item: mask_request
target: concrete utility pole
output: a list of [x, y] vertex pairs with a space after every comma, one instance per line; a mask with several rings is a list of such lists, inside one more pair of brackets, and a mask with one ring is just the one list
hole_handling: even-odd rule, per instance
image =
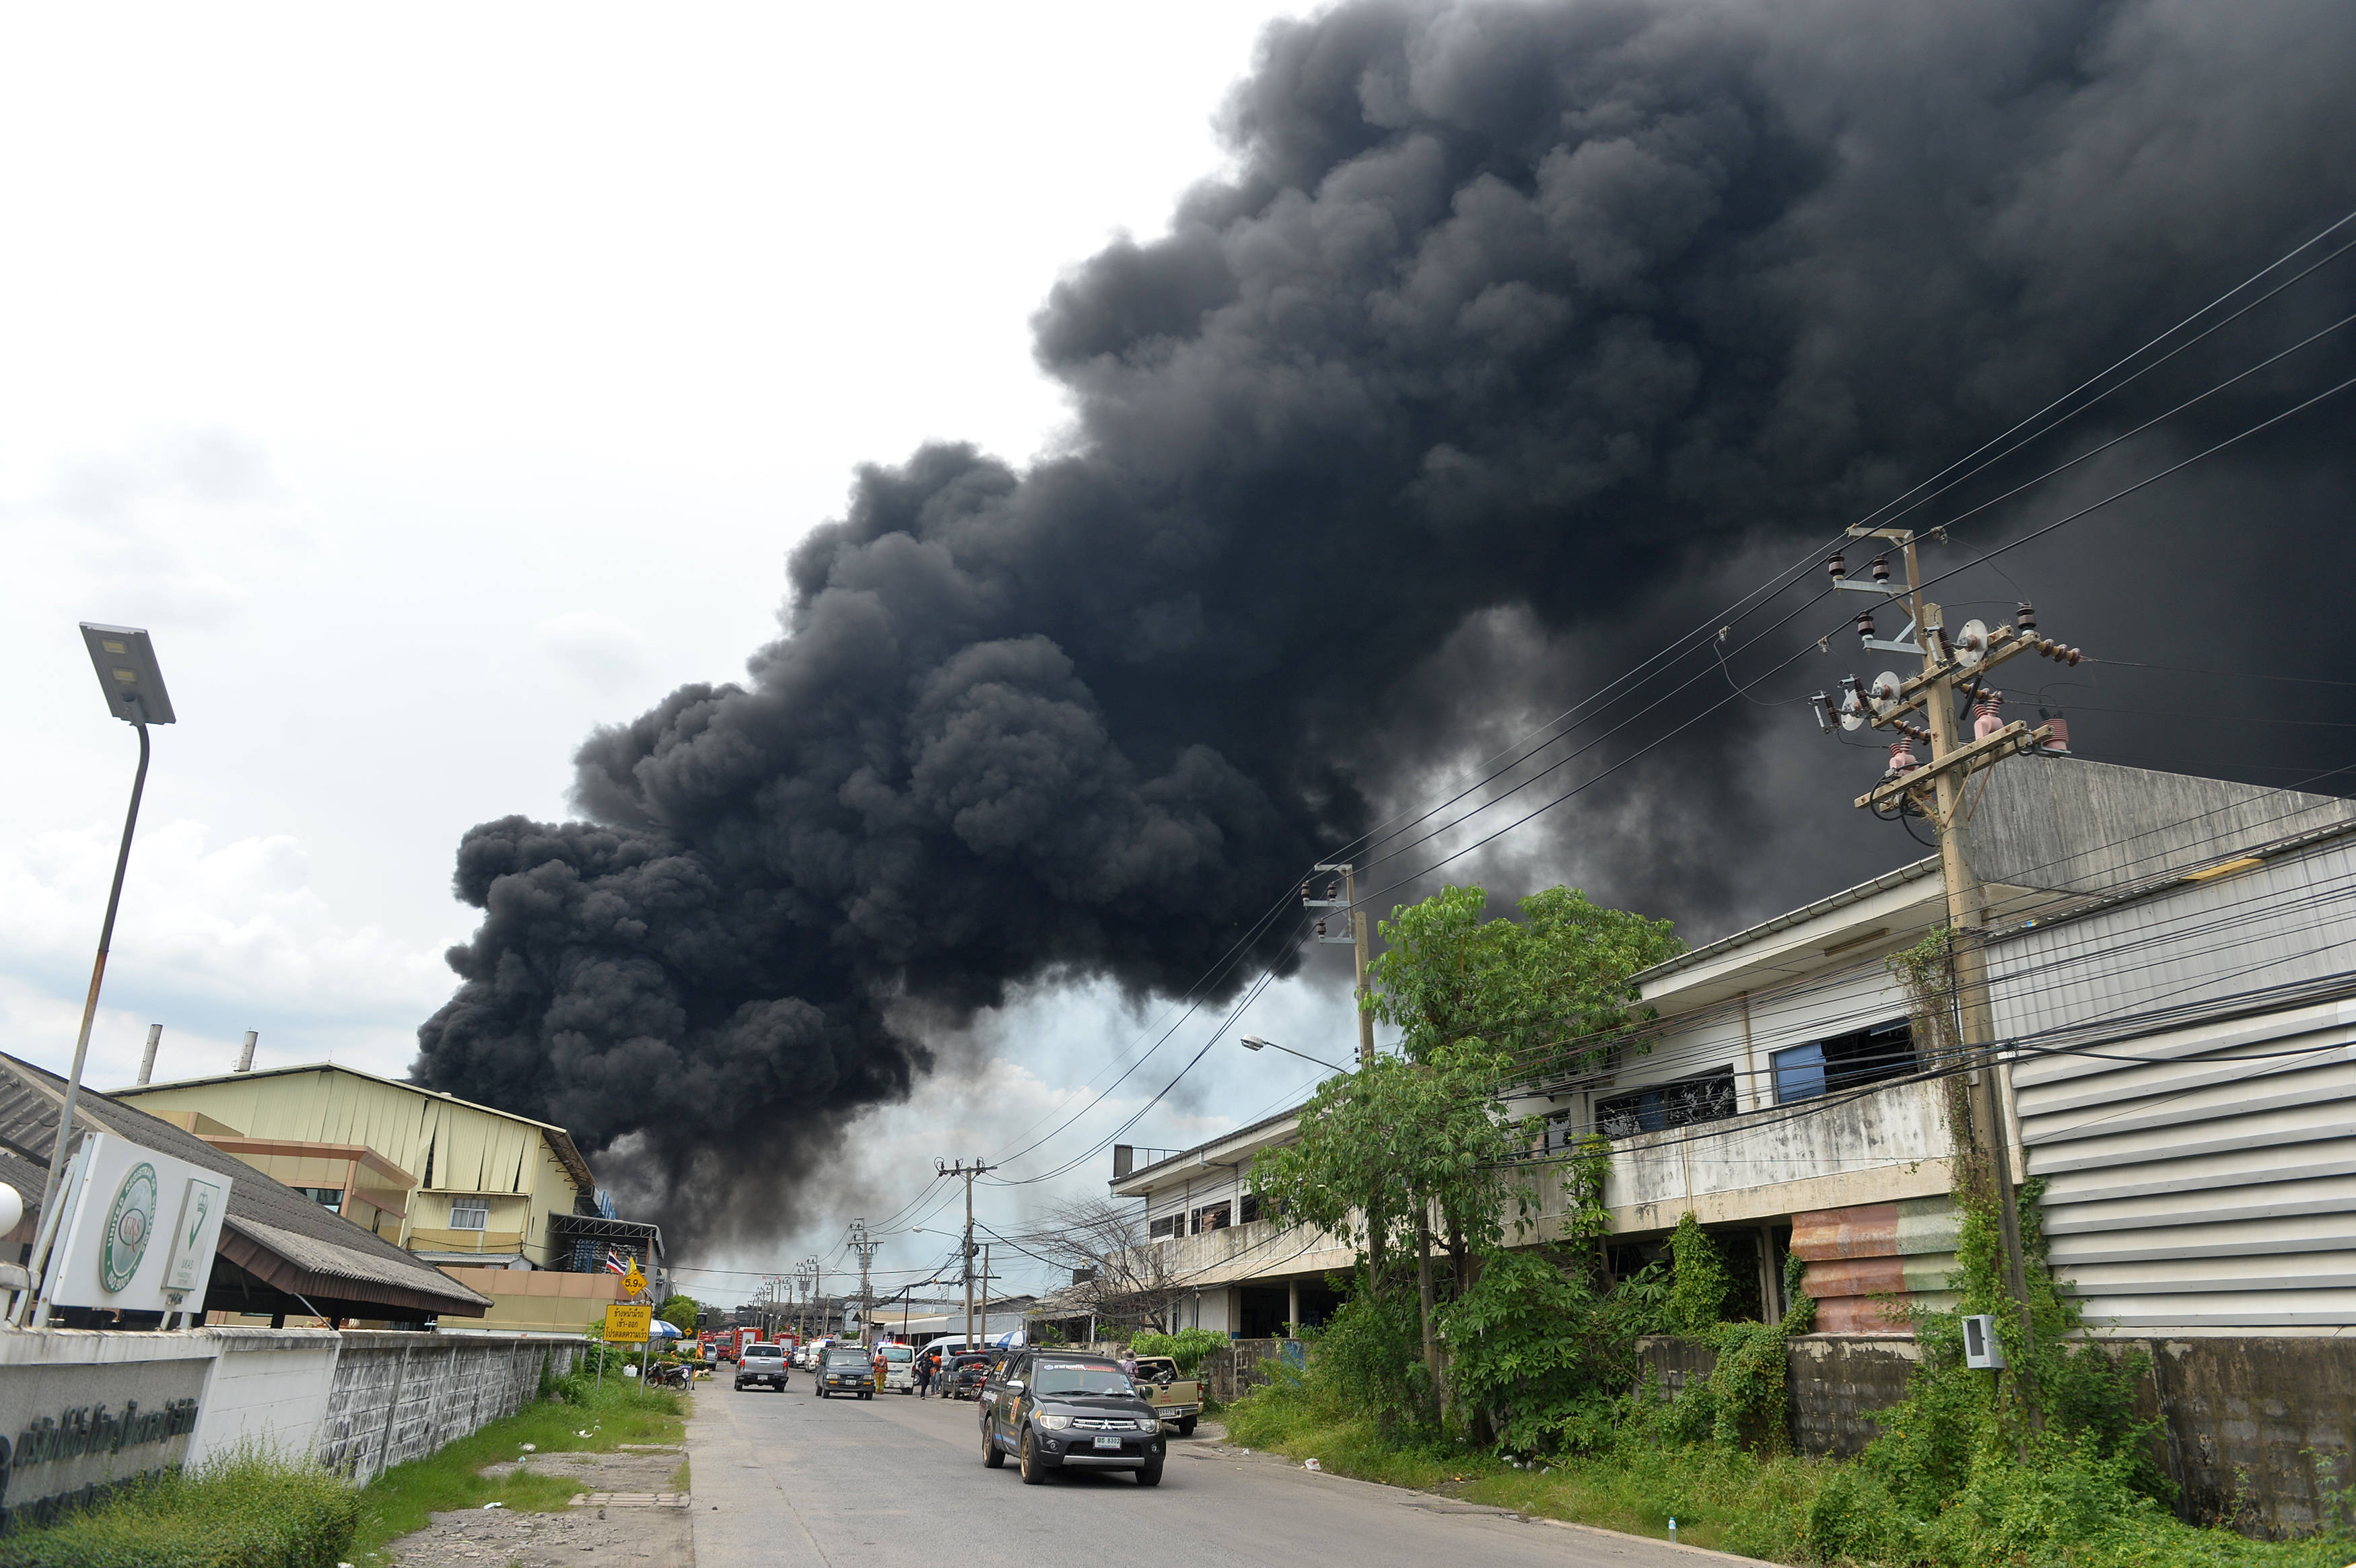
[[849, 1245], [859, 1253], [861, 1274], [861, 1318], [859, 1339], [862, 1345], [872, 1344], [870, 1318], [872, 1315], [869, 1278], [870, 1263], [873, 1253], [881, 1243], [869, 1237], [862, 1219], [856, 1219], [852, 1222]]
[[[1986, 913], [1984, 892], [1968, 857], [1964, 833], [1974, 803], [1965, 799], [1970, 775], [2052, 741], [2052, 729], [1999, 720], [2001, 694], [1985, 687], [1996, 666], [2029, 651], [2072, 666], [2081, 651], [2036, 636], [2032, 606], [2021, 603], [2013, 626], [1987, 627], [1973, 620], [1950, 636], [1941, 607], [1922, 598], [1915, 535], [1910, 530], [1851, 528], [1850, 537], [1888, 539], [1902, 551], [1904, 581], [1893, 581], [1886, 555], [1873, 561], [1870, 581], [1851, 581], [1838, 553], [1826, 563], [1836, 588], [1904, 601], [1911, 621], [1896, 639], [1878, 638], [1870, 609], [1857, 617], [1860, 643], [1868, 649], [1920, 656], [1922, 671], [1909, 679], [1886, 671], [1869, 685], [1851, 677], [1837, 705], [1826, 692], [1815, 697], [1820, 726], [1855, 729], [1864, 722], [1896, 730], [1905, 739], [1891, 744], [1891, 766], [1883, 782], [1853, 803], [1878, 815], [1919, 814], [1929, 819], [1936, 832], [1953, 945], [1952, 957], [1958, 1042], [1974, 1063], [1976, 1137], [1990, 1167], [2010, 1291], [2019, 1303], [2024, 1349], [2035, 1347], [2002, 1099], [1984, 950]], [[1958, 694], [1975, 703], [1975, 736], [1967, 741], [1958, 732]], [[1931, 761], [1917, 764], [1909, 741], [1927, 741]], [[1927, 729], [1907, 720], [1918, 709], [1927, 720]]]
[[1305, 881], [1301, 888], [1304, 908], [1344, 910], [1349, 929], [1338, 933], [1329, 932], [1327, 920], [1321, 918], [1316, 926], [1316, 940], [1328, 944], [1349, 943], [1355, 949], [1355, 987], [1354, 994], [1361, 1066], [1371, 1061], [1375, 1054], [1373, 1019], [1364, 1005], [1368, 993], [1366, 976], [1369, 960], [1369, 929], [1367, 913], [1356, 907], [1354, 866], [1348, 862], [1315, 865], [1314, 871], [1321, 873], [1340, 873], [1340, 883], [1327, 885], [1325, 899], [1314, 898], [1312, 885]]
[[974, 1307], [972, 1259], [975, 1252], [972, 1189], [975, 1178], [997, 1168], [977, 1160], [969, 1165], [962, 1160], [951, 1165], [937, 1160], [937, 1175], [962, 1177], [965, 1186], [965, 1221], [960, 1252], [960, 1266], [965, 1290], [965, 1326], [962, 1348], [969, 1350], [974, 1349]]

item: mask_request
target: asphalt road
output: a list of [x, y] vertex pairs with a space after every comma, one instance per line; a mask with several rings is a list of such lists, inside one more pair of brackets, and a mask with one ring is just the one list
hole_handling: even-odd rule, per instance
[[723, 1377], [697, 1389], [689, 1433], [697, 1567], [921, 1568], [1431, 1568], [1471, 1561], [1488, 1568], [1690, 1568], [1738, 1561], [1716, 1553], [1479, 1511], [1432, 1496], [1322, 1475], [1267, 1456], [1245, 1456], [1201, 1436], [1173, 1442], [1162, 1486], [1141, 1488], [1129, 1475], [1055, 1473], [1040, 1488], [1024, 1488], [1012, 1467], [984, 1468], [975, 1406], [886, 1393], [867, 1401], [814, 1398], [808, 1373], [795, 1375], [789, 1392], [734, 1392]]

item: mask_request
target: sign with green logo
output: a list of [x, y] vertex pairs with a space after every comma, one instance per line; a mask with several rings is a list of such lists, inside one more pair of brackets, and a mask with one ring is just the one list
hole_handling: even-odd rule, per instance
[[94, 1131], [85, 1136], [60, 1200], [61, 1232], [47, 1274], [50, 1299], [59, 1306], [154, 1312], [201, 1306], [234, 1179], [222, 1172], [108, 1132]]
[[158, 1185], [155, 1168], [150, 1161], [142, 1160], [126, 1172], [117, 1189], [105, 1231], [100, 1262], [102, 1286], [110, 1296], [126, 1289], [137, 1272], [155, 1231]]

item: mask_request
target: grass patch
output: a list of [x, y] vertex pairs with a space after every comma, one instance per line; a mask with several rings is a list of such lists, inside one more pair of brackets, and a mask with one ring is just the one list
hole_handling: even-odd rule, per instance
[[563, 1401], [544, 1401], [494, 1423], [430, 1456], [389, 1468], [359, 1494], [360, 1521], [354, 1562], [384, 1562], [386, 1542], [425, 1527], [433, 1512], [480, 1508], [494, 1500], [513, 1510], [543, 1511], [562, 1510], [584, 1486], [574, 1479], [521, 1470], [495, 1479], [477, 1473], [482, 1466], [520, 1459], [527, 1443], [540, 1455], [559, 1452], [608, 1452], [620, 1444], [672, 1444], [683, 1439], [686, 1403], [673, 1391], [643, 1389], [626, 1380], [609, 1380], [601, 1390], [566, 1379]]
[[691, 1491], [691, 1473], [690, 1460], [684, 1456], [673, 1471], [670, 1480], [670, 1490], [675, 1493], [685, 1494]]
[[331, 1568], [349, 1551], [359, 1512], [357, 1498], [340, 1478], [314, 1465], [243, 1453], [219, 1460], [196, 1470], [129, 1486], [100, 1506], [46, 1529], [27, 1530], [0, 1537], [0, 1568]]

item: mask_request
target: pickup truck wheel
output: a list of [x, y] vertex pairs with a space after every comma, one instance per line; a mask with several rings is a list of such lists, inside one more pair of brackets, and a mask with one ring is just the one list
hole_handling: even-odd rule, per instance
[[1002, 1467], [1004, 1461], [1004, 1453], [994, 1441], [986, 1421], [981, 1427], [983, 1454], [983, 1462], [987, 1467], [994, 1469]]
[[1143, 1487], [1157, 1487], [1162, 1478], [1162, 1459], [1156, 1457], [1149, 1460], [1145, 1467], [1136, 1472], [1137, 1483]]
[[1195, 1431], [1199, 1417], [1195, 1415], [1189, 1415], [1175, 1423], [1178, 1435], [1182, 1437], [1190, 1437]]
[[1023, 1484], [1033, 1486], [1042, 1485], [1045, 1477], [1044, 1468], [1037, 1461], [1032, 1434], [1026, 1426], [1021, 1441], [1020, 1460], [1020, 1473]]

